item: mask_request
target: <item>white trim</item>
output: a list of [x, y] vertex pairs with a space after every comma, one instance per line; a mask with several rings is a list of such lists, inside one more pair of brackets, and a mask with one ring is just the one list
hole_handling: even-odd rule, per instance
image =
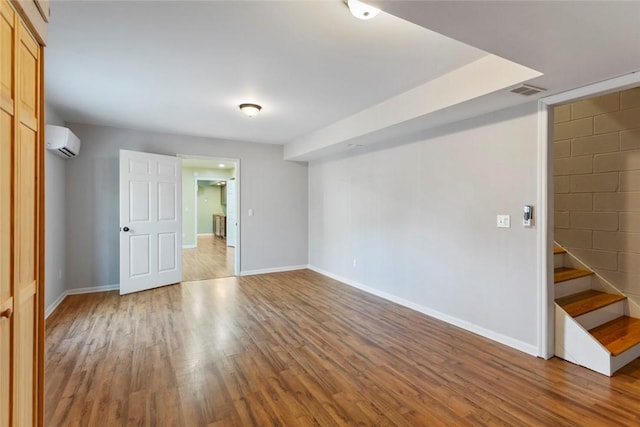
[[528, 354], [533, 356], [537, 356], [538, 350], [537, 346], [506, 336], [461, 319], [440, 312], [385, 292], [367, 286], [360, 283], [331, 273], [311, 265], [307, 267], [313, 271], [339, 281], [345, 284], [403, 306], [458, 327]]
[[[183, 159], [200, 159], [209, 160], [213, 162], [234, 163], [234, 175], [230, 178], [223, 178], [226, 180], [235, 178], [236, 182], [236, 206], [237, 218], [236, 243], [234, 257], [234, 275], [237, 276], [241, 275], [241, 260], [242, 252], [241, 247], [242, 243], [241, 238], [242, 209], [241, 202], [241, 158], [230, 158], [206, 155], [191, 155], [179, 153], [175, 155]], [[194, 227], [194, 235], [197, 235], [197, 192], [196, 194], [196, 214]], [[197, 180], [196, 182], [196, 192], [197, 190]], [[196, 239], [196, 246], [197, 244], [197, 237]]]
[[215, 233], [198, 233], [197, 232], [196, 237], [204, 236], [202, 237], [211, 236], [215, 236]]
[[[542, 102], [538, 102], [538, 129], [537, 133], [538, 157], [537, 177], [538, 181], [537, 190], [537, 262], [537, 310], [538, 316], [537, 335], [538, 349], [537, 356], [548, 359], [554, 356], [554, 313], [553, 306], [554, 292], [550, 287], [553, 283], [549, 276], [548, 269], [551, 246], [549, 240], [553, 241], [553, 216], [551, 211], [553, 204], [549, 202], [549, 172], [553, 169], [549, 168], [549, 149], [548, 145], [550, 121], [554, 115], [549, 114], [549, 106]], [[551, 232], [551, 239], [548, 238]]]
[[53, 313], [66, 297], [67, 295], [67, 291], [63, 291], [54, 302], [47, 307], [45, 311], [45, 319], [46, 319]]
[[197, 245], [183, 245], [182, 248], [185, 249], [190, 249], [197, 248]]
[[618, 77], [571, 90], [557, 94], [542, 98], [539, 101], [544, 104], [549, 105], [555, 105], [565, 103], [570, 101], [572, 102], [602, 94], [609, 92], [624, 90], [636, 86], [640, 83], [640, 72], [635, 72]]
[[66, 291], [68, 295], [74, 295], [91, 293], [106, 292], [120, 289], [120, 284], [114, 284], [112, 285], [90, 287], [70, 289]]
[[555, 330], [554, 295], [555, 291], [553, 287], [552, 272], [549, 268], [552, 255], [551, 249], [553, 244], [553, 200], [550, 196], [549, 189], [550, 178], [553, 172], [549, 164], [552, 159], [549, 148], [549, 140], [552, 116], [549, 112], [549, 107], [560, 104], [571, 102], [606, 93], [634, 87], [640, 84], [640, 71], [632, 73], [557, 94], [542, 98], [538, 101], [538, 168], [537, 172], [538, 186], [538, 217], [537, 254], [538, 310], [539, 318], [537, 330], [538, 334], [538, 357], [550, 358], [555, 347]]
[[290, 266], [271, 268], [264, 269], [252, 270], [241, 271], [239, 275], [242, 276], [246, 276], [264, 274], [283, 272], [299, 270], [308, 269], [312, 268], [308, 265], [298, 265], [296, 266]]
[[195, 155], [179, 153], [175, 155], [183, 159], [200, 160], [210, 160], [214, 162], [223, 163], [230, 163], [237, 162], [239, 158], [231, 158], [212, 155]]
[[236, 240], [234, 250], [234, 275], [240, 275], [241, 267], [241, 249], [242, 245], [241, 236], [242, 207], [241, 202], [242, 187], [241, 174], [241, 159], [237, 158], [235, 165], [235, 172], [234, 176], [236, 183], [235, 193], [236, 211], [236, 219], [237, 223], [236, 228]]
[[118, 283], [113, 285], [99, 286], [93, 287], [89, 287], [73, 289], [66, 290], [62, 293], [59, 296], [53, 303], [46, 308], [45, 313], [45, 319], [47, 319], [58, 307], [64, 300], [68, 295], [72, 295], [94, 293], [111, 291], [118, 290], [120, 287]]

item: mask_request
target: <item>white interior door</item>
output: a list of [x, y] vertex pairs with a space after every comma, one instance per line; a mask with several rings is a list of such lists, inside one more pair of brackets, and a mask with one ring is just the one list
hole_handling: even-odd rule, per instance
[[181, 158], [123, 150], [120, 151], [120, 295], [180, 282], [182, 278], [182, 206], [182, 167]]
[[237, 215], [236, 186], [236, 180], [227, 180], [226, 191], [227, 191], [226, 218], [227, 222], [226, 227], [226, 238], [227, 246], [236, 247], [236, 241]]

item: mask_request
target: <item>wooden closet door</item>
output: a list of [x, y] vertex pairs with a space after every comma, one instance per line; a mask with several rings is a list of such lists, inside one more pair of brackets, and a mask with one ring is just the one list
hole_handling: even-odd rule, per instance
[[11, 334], [13, 303], [11, 246], [12, 226], [11, 220], [12, 206], [12, 152], [14, 128], [14, 112], [15, 108], [14, 86], [15, 16], [13, 11], [6, 2], [0, 2], [0, 50], [1, 54], [0, 63], [0, 312], [2, 316], [0, 320], [0, 427], [9, 426], [11, 411], [11, 363], [12, 355]]
[[19, 71], [19, 82], [17, 88], [18, 109], [14, 151], [14, 335], [13, 391], [14, 423], [20, 426], [32, 426], [36, 417], [35, 409], [37, 382], [38, 272], [38, 183], [36, 179], [38, 171], [40, 91], [40, 47], [20, 21], [18, 29], [17, 67]]
[[7, 0], [0, 0], [1, 64], [0, 85], [0, 323], [0, 426], [33, 426], [42, 424], [42, 365], [43, 335], [42, 282], [43, 207], [42, 127], [42, 48], [32, 36]]

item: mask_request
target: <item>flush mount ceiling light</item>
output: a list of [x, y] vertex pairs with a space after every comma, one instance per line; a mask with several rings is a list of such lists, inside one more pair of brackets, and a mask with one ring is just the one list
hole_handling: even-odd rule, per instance
[[374, 7], [366, 4], [359, 0], [345, 0], [345, 2], [349, 8], [353, 16], [359, 19], [366, 20], [371, 19], [378, 15], [380, 9]]
[[239, 105], [240, 110], [246, 115], [250, 117], [252, 117], [258, 114], [262, 108], [260, 105], [251, 103], [244, 103]]

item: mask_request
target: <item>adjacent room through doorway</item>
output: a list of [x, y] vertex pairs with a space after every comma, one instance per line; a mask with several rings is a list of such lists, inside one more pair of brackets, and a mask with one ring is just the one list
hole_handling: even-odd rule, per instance
[[183, 158], [183, 282], [226, 277], [236, 275], [237, 237], [237, 199], [236, 184], [237, 162], [226, 159], [206, 158]]

